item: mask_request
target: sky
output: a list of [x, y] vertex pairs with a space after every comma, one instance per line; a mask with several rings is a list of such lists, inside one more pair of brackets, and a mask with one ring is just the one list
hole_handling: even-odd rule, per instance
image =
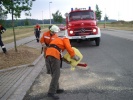
[[[91, 9], [96, 10], [96, 5], [98, 5], [100, 11], [102, 11], [102, 19], [104, 18], [105, 14], [107, 15], [109, 19], [123, 20], [126, 21], [133, 21], [133, 0], [35, 0], [37, 1], [33, 2], [32, 10], [30, 11], [32, 16], [26, 17], [23, 12], [21, 15], [21, 19], [29, 18], [34, 19], [40, 19], [38, 20], [46, 19], [52, 18], [52, 13], [55, 13], [58, 9], [61, 13], [63, 17], [64, 19], [65, 17], [65, 13], [69, 13], [72, 7], [73, 8], [84, 8], [88, 9], [90, 5]], [[11, 15], [8, 15], [8, 19], [11, 19]]]

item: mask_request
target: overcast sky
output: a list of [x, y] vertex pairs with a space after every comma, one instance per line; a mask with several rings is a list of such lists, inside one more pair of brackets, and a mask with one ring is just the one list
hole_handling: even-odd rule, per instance
[[[21, 16], [21, 19], [29, 18], [38, 19], [48, 19], [50, 18], [50, 14], [51, 11], [51, 19], [52, 17], [52, 13], [54, 13], [58, 10], [59, 10], [64, 18], [65, 18], [65, 13], [70, 11], [72, 7], [73, 8], [88, 8], [90, 5], [93, 10], [96, 10], [96, 4], [97, 4], [99, 8], [102, 12], [102, 20], [105, 15], [106, 14], [109, 18], [110, 19], [122, 20], [129, 21], [133, 20], [133, 0], [35, 0], [37, 1], [33, 2], [33, 6], [31, 11], [30, 11], [32, 15], [31, 17], [25, 17], [23, 13]], [[9, 18], [7, 19], [11, 19], [11, 15], [7, 17]], [[50, 11], [49, 13], [49, 6], [50, 7]], [[48, 2], [53, 2], [51, 3]]]

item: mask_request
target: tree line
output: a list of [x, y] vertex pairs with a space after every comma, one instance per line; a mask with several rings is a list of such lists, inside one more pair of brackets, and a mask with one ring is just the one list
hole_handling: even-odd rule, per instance
[[[48, 19], [41, 20], [35, 19], [18, 19], [20, 20], [16, 19], [14, 21], [14, 25], [15, 27], [19, 26], [23, 26], [36, 25], [37, 23], [40, 24], [50, 24], [50, 20]], [[1, 22], [3, 26], [8, 27], [6, 28], [12, 27], [12, 20], [0, 20], [0, 24]], [[55, 22], [54, 19], [51, 19], [51, 23], [54, 24], [61, 24], [59, 22]], [[65, 24], [65, 20], [64, 17], [61, 23], [64, 24]]]

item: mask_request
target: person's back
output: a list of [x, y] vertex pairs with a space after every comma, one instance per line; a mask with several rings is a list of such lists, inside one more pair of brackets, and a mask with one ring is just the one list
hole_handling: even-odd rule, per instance
[[46, 52], [46, 56], [50, 55], [51, 56], [56, 57], [54, 58], [60, 59], [60, 52], [56, 49], [52, 47], [51, 46], [53, 44], [60, 48], [62, 52], [66, 49], [71, 56], [72, 58], [75, 54], [74, 51], [71, 46], [69, 39], [64, 37], [63, 38], [59, 37], [50, 42], [50, 47], [48, 48]]

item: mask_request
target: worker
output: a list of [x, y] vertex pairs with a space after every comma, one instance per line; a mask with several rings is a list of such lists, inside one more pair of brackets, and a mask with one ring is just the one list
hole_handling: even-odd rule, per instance
[[34, 32], [37, 42], [39, 42], [40, 35], [41, 31], [41, 28], [39, 24], [35, 24], [37, 25], [34, 27]]
[[61, 89], [59, 86], [60, 69], [61, 66], [62, 68], [61, 63], [62, 52], [65, 50], [68, 50], [66, 51], [70, 54], [71, 58], [77, 61], [81, 59], [76, 55], [75, 54], [75, 53], [71, 46], [69, 39], [65, 37], [58, 37], [56, 38], [50, 42], [49, 46], [46, 51], [46, 65], [49, 70], [50, 70], [51, 78], [52, 76], [51, 80], [47, 96], [53, 99], [59, 99], [59, 97], [54, 94], [59, 93], [63, 93], [64, 91], [64, 89]]
[[6, 53], [7, 52], [6, 48], [3, 43], [2, 38], [1, 34], [2, 36], [2, 33], [5, 33], [3, 32], [7, 30], [0, 24], [0, 46], [2, 47], [3, 53]]

